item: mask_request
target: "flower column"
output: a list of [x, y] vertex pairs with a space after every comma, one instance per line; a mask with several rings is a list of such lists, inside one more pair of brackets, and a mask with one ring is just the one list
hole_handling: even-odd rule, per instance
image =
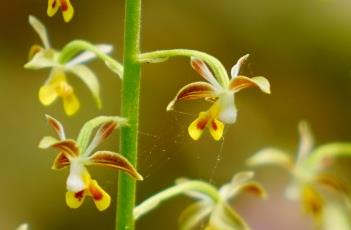
[[[139, 102], [140, 82], [141, 72], [140, 65], [137, 60], [139, 53], [140, 28], [141, 14], [141, 0], [126, 0], [125, 13], [124, 60], [124, 71], [122, 87], [122, 101], [121, 110], [122, 116], [127, 117], [129, 122], [129, 126], [122, 128], [121, 132], [120, 151], [136, 168], [137, 158], [137, 147], [138, 139], [137, 135], [139, 111]], [[119, 178], [118, 194], [117, 209], [116, 230], [134, 229], [133, 210], [135, 203], [135, 194], [136, 188], [135, 181], [129, 178], [126, 174], [120, 173]]]

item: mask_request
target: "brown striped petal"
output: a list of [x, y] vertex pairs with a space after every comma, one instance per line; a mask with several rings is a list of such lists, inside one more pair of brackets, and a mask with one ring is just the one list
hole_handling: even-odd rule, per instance
[[53, 170], [58, 170], [63, 169], [70, 165], [70, 161], [69, 159], [64, 152], [60, 152], [55, 159], [53, 164], [52, 167]]
[[115, 121], [110, 121], [106, 123], [101, 125], [92, 141], [88, 147], [85, 152], [86, 155], [89, 155], [101, 142], [109, 137], [112, 133], [117, 126], [118, 128], [118, 123]]
[[52, 117], [48, 115], [46, 115], [46, 118], [49, 124], [54, 130], [57, 133], [61, 140], [64, 140], [65, 138], [65, 132], [63, 126], [59, 121]]
[[143, 178], [137, 171], [131, 163], [124, 157], [120, 154], [114, 152], [108, 151], [98, 151], [90, 156], [87, 163], [89, 165], [97, 165], [110, 167], [122, 170], [126, 172], [137, 180], [143, 180]]
[[255, 87], [259, 88], [262, 92], [269, 94], [270, 94], [270, 84], [268, 80], [266, 78], [262, 77], [256, 77], [250, 78], [243, 76], [237, 76], [231, 80], [229, 85], [229, 89], [235, 93], [241, 91], [242, 89]]
[[219, 84], [217, 80], [207, 66], [205, 62], [200, 59], [191, 57], [191, 64], [192, 68], [213, 86], [219, 89], [222, 88], [220, 84]]
[[79, 155], [79, 149], [74, 140], [70, 140], [70, 139], [59, 141], [56, 139], [52, 137], [46, 136], [48, 137], [44, 137], [39, 144], [39, 148], [43, 149], [54, 148], [55, 148], [67, 154], [67, 156], [74, 157]]
[[167, 109], [168, 111], [173, 109], [175, 103], [178, 101], [192, 100], [206, 98], [212, 98], [216, 97], [215, 92], [215, 88], [210, 84], [206, 82], [195, 82], [187, 85], [180, 89], [175, 98], [168, 104]]

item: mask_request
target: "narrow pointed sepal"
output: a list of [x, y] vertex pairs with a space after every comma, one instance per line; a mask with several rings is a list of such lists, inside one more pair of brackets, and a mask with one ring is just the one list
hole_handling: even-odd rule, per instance
[[53, 128], [56, 133], [57, 133], [61, 140], [65, 139], [65, 133], [63, 125], [57, 120], [49, 115], [45, 115], [49, 125]]

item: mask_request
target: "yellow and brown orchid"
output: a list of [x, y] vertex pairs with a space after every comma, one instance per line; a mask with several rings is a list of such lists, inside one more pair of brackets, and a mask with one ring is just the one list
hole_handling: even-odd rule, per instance
[[198, 118], [189, 125], [188, 132], [192, 139], [197, 140], [200, 138], [205, 128], [209, 129], [210, 133], [215, 140], [219, 140], [223, 134], [224, 124], [231, 124], [235, 123], [237, 116], [237, 110], [234, 101], [236, 93], [246, 88], [256, 87], [265, 93], [270, 94], [270, 85], [268, 80], [263, 77], [256, 77], [250, 78], [245, 76], [239, 75], [240, 69], [242, 65], [249, 56], [245, 55], [238, 60], [231, 70], [231, 79], [227, 79], [228, 77], [224, 75], [225, 80], [219, 81], [212, 73], [205, 63], [205, 62], [197, 58], [191, 58], [191, 67], [202, 76], [207, 82], [200, 81], [191, 83], [181, 88], [174, 99], [168, 105], [167, 110], [172, 110], [176, 102], [197, 99], [205, 99], [213, 102], [213, 104], [206, 112], [200, 112]]
[[254, 172], [242, 172], [235, 175], [231, 181], [223, 186], [219, 189], [208, 183], [200, 181], [195, 181], [184, 179], [178, 180], [176, 185], [161, 192], [146, 200], [134, 209], [134, 218], [137, 219], [144, 215], [155, 208], [164, 201], [169, 199], [177, 195], [184, 194], [198, 201], [186, 208], [181, 214], [179, 220], [179, 227], [183, 230], [197, 229], [201, 226], [206, 226], [200, 229], [212, 230], [246, 230], [250, 229], [249, 227], [240, 215], [233, 209], [229, 203], [232, 199], [243, 193], [247, 193], [255, 195], [261, 198], [265, 198], [267, 195], [262, 186], [253, 180]]
[[[118, 127], [126, 124], [126, 120], [119, 117], [108, 117], [102, 116], [91, 120], [84, 125], [79, 134], [77, 141], [70, 139], [66, 139], [64, 128], [60, 122], [53, 118], [47, 115], [47, 121], [57, 134], [59, 139], [49, 136], [44, 137], [39, 144], [39, 148], [44, 149], [53, 148], [60, 151], [53, 163], [52, 169], [57, 170], [63, 169], [69, 167], [70, 171], [67, 181], [66, 203], [71, 208], [76, 208], [80, 207], [86, 196], [91, 196], [98, 210], [103, 211], [109, 207], [111, 200], [110, 196], [100, 187], [96, 180], [92, 179], [86, 167], [91, 165], [104, 166], [121, 170], [127, 173], [137, 180], [142, 180], [142, 177], [128, 160], [121, 155], [117, 153], [109, 151], [98, 151], [94, 152], [94, 149], [104, 140], [111, 135], [114, 129]], [[90, 142], [94, 128], [98, 128], [97, 132]]]
[[[64, 109], [67, 115], [72, 115], [76, 113], [80, 106], [79, 100], [77, 98], [72, 86], [67, 82], [66, 72], [74, 74], [80, 78], [90, 90], [99, 108], [101, 108], [100, 89], [98, 80], [93, 71], [82, 64], [95, 58], [97, 56], [93, 52], [87, 51], [75, 56], [71, 59], [64, 62], [60, 62], [60, 51], [51, 48], [49, 40], [45, 26], [36, 18], [33, 16], [29, 16], [29, 23], [38, 34], [43, 44], [42, 45], [33, 45], [29, 55], [30, 61], [25, 64], [25, 68], [32, 69], [52, 68], [49, 77], [39, 91], [39, 99], [42, 104], [46, 106], [51, 105], [59, 96], [63, 101]], [[104, 53], [108, 53], [112, 51], [112, 46], [103, 44], [101, 45], [96, 45], [97, 49]]]
[[70, 1], [71, 0], [48, 0], [47, 14], [51, 17], [55, 15], [60, 7], [60, 9], [61, 9], [64, 21], [67, 22], [68, 22], [73, 18], [74, 14], [74, 9]]
[[326, 206], [326, 201], [322, 196], [320, 188], [328, 188], [338, 193], [345, 198], [346, 204], [350, 203], [348, 190], [344, 184], [334, 176], [323, 172], [323, 169], [330, 165], [333, 155], [337, 155], [341, 153], [349, 152], [350, 146], [349, 144], [335, 143], [323, 145], [315, 149], [313, 137], [307, 123], [301, 122], [299, 125], [300, 141], [295, 162], [289, 154], [279, 149], [273, 148], [266, 148], [259, 151], [246, 162], [251, 166], [266, 165], [271, 164], [280, 166], [290, 172], [293, 180], [286, 191], [286, 196], [290, 199], [295, 200], [299, 200], [305, 212], [313, 217], [316, 223], [320, 223], [324, 215], [324, 210]]

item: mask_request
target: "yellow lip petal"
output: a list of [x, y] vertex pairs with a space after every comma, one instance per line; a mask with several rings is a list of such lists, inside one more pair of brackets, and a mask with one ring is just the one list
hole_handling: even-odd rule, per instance
[[57, 11], [60, 6], [60, 4], [59, 0], [48, 0], [48, 4], [47, 13], [49, 17], [51, 17], [56, 14]]
[[67, 206], [73, 209], [79, 208], [83, 202], [85, 198], [86, 194], [86, 193], [83, 189], [83, 191], [76, 193], [68, 191], [66, 193], [66, 202]]
[[223, 123], [216, 119], [213, 119], [208, 125], [210, 133], [212, 136], [216, 141], [220, 140], [223, 135], [224, 125]]
[[61, 8], [63, 16], [65, 22], [69, 22], [72, 18], [74, 14], [74, 9], [71, 3], [70, 4], [70, 0], [60, 0], [61, 6]]
[[99, 211], [103, 211], [107, 209], [110, 205], [111, 201], [111, 198], [108, 193], [105, 192], [98, 184], [96, 180], [92, 180], [90, 185], [89, 190], [90, 195], [93, 199], [96, 206]]
[[190, 136], [193, 140], [198, 140], [201, 136], [208, 122], [207, 112], [201, 112], [199, 115], [199, 117], [189, 125], [188, 130], [188, 132]]
[[302, 200], [304, 208], [306, 212], [307, 213], [313, 216], [314, 220], [318, 223], [321, 219], [322, 214], [324, 205], [324, 202], [322, 198], [318, 192], [310, 186], [305, 186], [302, 191]]
[[58, 95], [56, 91], [54, 86], [50, 84], [49, 84], [41, 87], [39, 91], [39, 99], [42, 104], [46, 106], [48, 106], [53, 103], [56, 99]]
[[64, 105], [64, 109], [67, 115], [73, 115], [79, 110], [80, 106], [80, 105], [78, 98], [74, 95], [76, 94], [72, 93], [64, 97], [63, 100]]

